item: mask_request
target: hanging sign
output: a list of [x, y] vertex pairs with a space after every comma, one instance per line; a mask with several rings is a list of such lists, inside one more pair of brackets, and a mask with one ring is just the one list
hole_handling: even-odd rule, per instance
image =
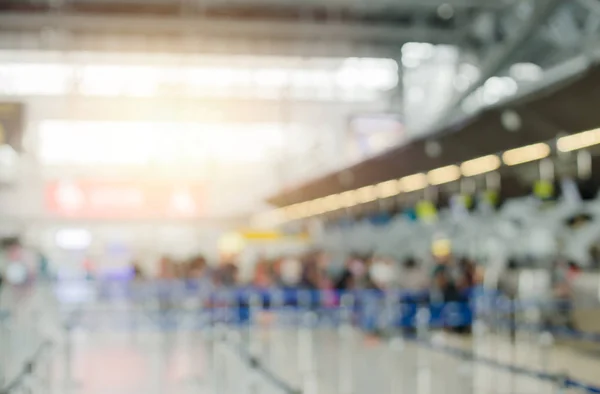
[[416, 205], [415, 209], [417, 218], [422, 221], [427, 222], [433, 222], [437, 220], [437, 209], [434, 203], [430, 201], [424, 200], [420, 200]]
[[184, 218], [201, 216], [204, 212], [204, 188], [198, 185], [176, 184], [162, 182], [89, 181], [53, 181], [46, 184], [45, 191], [45, 205], [48, 212], [54, 215], [81, 218], [162, 218], [167, 217]]
[[549, 181], [544, 180], [540, 180], [534, 183], [533, 191], [534, 195], [541, 200], [549, 200], [553, 198], [555, 189], [553, 183]]

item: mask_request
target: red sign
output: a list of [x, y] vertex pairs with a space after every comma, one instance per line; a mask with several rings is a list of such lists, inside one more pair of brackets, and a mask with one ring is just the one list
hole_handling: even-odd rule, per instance
[[204, 195], [203, 190], [199, 185], [177, 184], [172, 183], [144, 182], [66, 181], [55, 181], [47, 184], [45, 190], [45, 202], [48, 212], [62, 216], [67, 216], [81, 218], [157, 218], [168, 217], [183, 218], [200, 216], [203, 212]]

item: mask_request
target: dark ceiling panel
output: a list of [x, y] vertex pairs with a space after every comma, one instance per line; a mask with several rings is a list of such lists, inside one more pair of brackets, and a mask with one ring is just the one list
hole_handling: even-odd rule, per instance
[[559, 127], [561, 130], [569, 132], [577, 132], [598, 127], [600, 115], [598, 109], [598, 104], [600, 101], [600, 67], [596, 66], [569, 85], [559, 90], [526, 104], [527, 109], [538, 116]]
[[[600, 65], [595, 65], [586, 72], [573, 78], [567, 83], [563, 81], [498, 107], [489, 109], [457, 126], [453, 126], [441, 131], [435, 139], [441, 144], [442, 151], [439, 157], [433, 158], [427, 156], [425, 152], [425, 140], [419, 140], [405, 146], [396, 148], [387, 153], [358, 164], [349, 168], [288, 190], [269, 199], [270, 203], [279, 206], [285, 206], [416, 173], [490, 154], [534, 143], [553, 139], [561, 132], [572, 133], [594, 128], [600, 126], [600, 111], [597, 106], [600, 101]], [[503, 112], [509, 108], [521, 115], [522, 125], [518, 132], [510, 132], [503, 127], [501, 119]]]

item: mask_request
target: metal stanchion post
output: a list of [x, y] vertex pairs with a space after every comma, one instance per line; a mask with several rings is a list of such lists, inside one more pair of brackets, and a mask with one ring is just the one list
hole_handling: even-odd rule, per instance
[[214, 329], [212, 314], [213, 311], [210, 304], [210, 300], [209, 293], [201, 289], [198, 295], [199, 296], [197, 313], [195, 317], [197, 320], [194, 326], [204, 328], [203, 334], [206, 339], [210, 339], [212, 337]]
[[[430, 356], [425, 347], [419, 346], [417, 349], [417, 392], [427, 393], [431, 391]], [[423, 342], [429, 342], [430, 338], [430, 309], [426, 306], [422, 306], [417, 309], [416, 318], [416, 322], [417, 340]]]
[[260, 324], [259, 317], [261, 312], [262, 302], [261, 298], [259, 294], [252, 294], [249, 301], [250, 307], [249, 334], [249, 350], [252, 355], [256, 357], [260, 357], [263, 349], [263, 345], [261, 341], [260, 334]]
[[[310, 290], [299, 290], [297, 293], [297, 299], [299, 308], [301, 312], [305, 312], [309, 310], [311, 306], [311, 295], [312, 295]], [[301, 324], [300, 320], [298, 323]]]
[[73, 335], [74, 322], [67, 320], [64, 325], [65, 333], [64, 360], [64, 387], [68, 389], [75, 385], [73, 378], [73, 355], [74, 351], [73, 347], [73, 343], [72, 333]]
[[0, 387], [4, 387], [6, 380], [6, 370], [9, 360], [10, 351], [9, 348], [11, 346], [12, 342], [10, 338], [10, 333], [8, 327], [8, 320], [10, 317], [9, 311], [0, 310]]
[[541, 332], [542, 328], [542, 324], [543, 314], [540, 306], [536, 303], [534, 306], [525, 310], [525, 314], [527, 321], [527, 329], [529, 333], [528, 337], [529, 341], [537, 350], [536, 354], [541, 358], [540, 345], [539, 336], [538, 332]]
[[390, 394], [398, 393], [398, 388], [401, 382], [398, 378], [398, 372], [396, 368], [398, 352], [403, 348], [403, 340], [397, 333], [395, 326], [398, 315], [396, 312], [396, 307], [400, 298], [398, 292], [394, 291], [389, 291], [385, 294], [384, 305], [383, 328], [384, 335], [387, 337], [389, 348], [388, 354], [389, 358], [387, 365], [388, 369], [389, 383], [388, 389]]
[[286, 347], [284, 346], [279, 346], [278, 343], [285, 344], [285, 340], [282, 335], [282, 331], [279, 325], [283, 323], [280, 320], [280, 315], [282, 312], [284, 304], [284, 293], [280, 290], [274, 290], [271, 295], [271, 312], [273, 315], [272, 325], [270, 329], [272, 336], [273, 345], [269, 347], [269, 361], [272, 365], [276, 365], [280, 360], [281, 351]]
[[[471, 351], [474, 356], [476, 356], [483, 345], [487, 334], [490, 330], [488, 325], [490, 308], [488, 294], [484, 292], [474, 296], [471, 300], [470, 306], [472, 310], [472, 325], [471, 330], [472, 334], [471, 347]], [[461, 360], [459, 367], [459, 373], [465, 382], [467, 390], [464, 392], [474, 392], [474, 378], [477, 374], [476, 370], [477, 364], [470, 360]]]
[[302, 381], [302, 390], [303, 394], [316, 394], [318, 391], [318, 380], [316, 370], [316, 361], [314, 355], [314, 344], [313, 331], [316, 325], [318, 318], [315, 312], [310, 311], [303, 314], [302, 319], [302, 324], [299, 333], [298, 341], [299, 349], [299, 363]]
[[259, 394], [259, 383], [256, 370], [257, 364], [260, 361], [263, 348], [260, 336], [260, 327], [259, 316], [261, 312], [262, 300], [259, 294], [254, 293], [250, 296], [249, 303], [250, 308], [249, 331], [249, 350], [250, 358], [247, 373], [247, 382], [246, 386], [250, 394]]
[[225, 331], [223, 325], [220, 323], [216, 323], [212, 333], [212, 340], [213, 344], [212, 349], [212, 373], [213, 381], [212, 379], [213, 391], [215, 393], [223, 393], [225, 379], [223, 378], [224, 370], [222, 369], [226, 368], [227, 363], [223, 361], [223, 343]]
[[538, 340], [540, 347], [540, 354], [541, 360], [540, 364], [543, 373], [551, 373], [550, 369], [551, 367], [551, 361], [552, 347], [554, 343], [554, 337], [550, 332], [546, 331], [541, 331]]
[[339, 366], [339, 380], [340, 394], [354, 394], [353, 352], [354, 343], [353, 339], [352, 318], [355, 301], [354, 294], [347, 293], [342, 295], [340, 302], [341, 307], [340, 322], [338, 330], [339, 338], [338, 344]]
[[296, 351], [295, 357], [296, 365], [296, 370], [302, 372], [302, 353], [304, 350], [300, 338], [302, 338], [304, 320], [303, 319], [304, 315], [310, 310], [311, 302], [311, 291], [304, 289], [295, 290], [295, 298], [297, 305], [293, 310], [292, 316], [290, 320], [293, 325], [293, 335], [295, 339]]
[[46, 356], [44, 360], [45, 361], [43, 371], [44, 369], [44, 374], [46, 375], [45, 380], [43, 383], [46, 392], [48, 393], [52, 393], [53, 391], [53, 383], [54, 385], [53, 376], [53, 365], [51, 361], [49, 356]]

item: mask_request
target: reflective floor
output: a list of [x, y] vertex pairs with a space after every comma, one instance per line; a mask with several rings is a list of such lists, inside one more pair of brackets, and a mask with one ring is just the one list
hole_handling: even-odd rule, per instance
[[[311, 330], [282, 325], [282, 317], [262, 314], [252, 329], [220, 327], [211, 330], [195, 328], [181, 320], [161, 330], [148, 316], [147, 309], [129, 305], [87, 306], [83, 309], [95, 319], [85, 319], [80, 310], [65, 311], [56, 305], [54, 311], [41, 296], [39, 309], [31, 308], [28, 313], [14, 313], [4, 326], [0, 343], [0, 362], [8, 360], [7, 382], [15, 375], [39, 338], [50, 338], [54, 343], [47, 378], [38, 380], [34, 393], [113, 394], [286, 394], [293, 392], [307, 394], [476, 394], [585, 393], [577, 390], [559, 390], [555, 382], [524, 374], [518, 368], [545, 373], [560, 373], [583, 382], [600, 386], [600, 357], [598, 353], [582, 351], [586, 346], [570, 346], [536, 334], [519, 333], [513, 342], [508, 332], [475, 329], [473, 335], [461, 336], [440, 331], [422, 333], [424, 342], [405, 340], [391, 334], [385, 339], [370, 337], [355, 328], [323, 326]], [[268, 374], [256, 372], [245, 357], [247, 351], [255, 355]], [[448, 349], [461, 350], [475, 355], [476, 361], [471, 361], [449, 353]], [[493, 363], [518, 367], [512, 370], [499, 367]]]
[[[288, 328], [274, 329], [263, 326], [253, 330], [236, 331], [227, 329], [216, 333], [184, 331], [158, 332], [124, 332], [76, 329], [70, 335], [70, 341], [63, 341], [55, 355], [52, 389], [55, 393], [70, 392], [88, 394], [178, 393], [225, 394], [256, 393], [285, 393], [274, 381], [253, 372], [237, 350], [240, 345], [259, 355], [267, 370], [290, 387], [308, 394], [414, 393], [418, 394], [435, 393], [461, 394], [468, 393], [522, 394], [559, 392], [552, 382], [476, 362], [462, 360], [437, 349], [398, 339], [384, 341], [368, 337], [356, 330], [319, 329], [307, 331]], [[521, 336], [512, 346], [508, 336], [501, 334], [488, 334], [472, 337], [461, 337], [441, 332], [431, 334], [431, 341], [439, 346], [466, 349], [484, 358], [542, 371], [563, 372], [589, 383], [600, 384], [600, 360], [561, 346], [539, 345], [539, 337]], [[216, 336], [227, 339], [217, 341]]]

